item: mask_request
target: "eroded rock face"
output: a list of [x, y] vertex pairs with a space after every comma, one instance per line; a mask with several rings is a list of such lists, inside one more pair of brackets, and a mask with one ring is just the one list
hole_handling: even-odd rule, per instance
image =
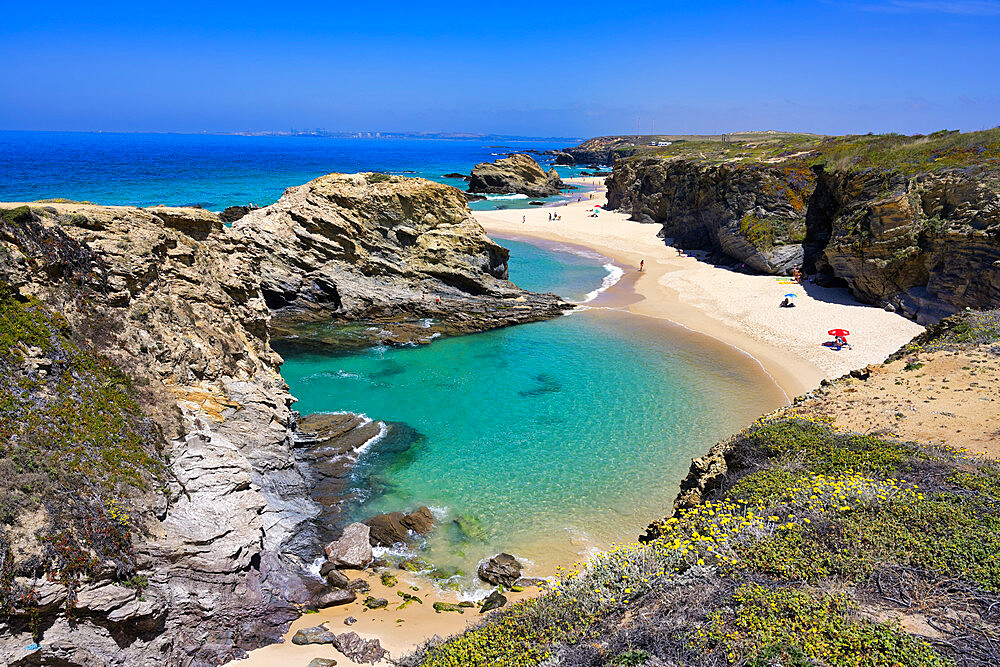
[[[505, 280], [507, 252], [486, 238], [455, 189], [404, 182], [369, 185], [364, 177], [337, 177], [290, 190], [278, 208], [251, 212], [230, 229], [215, 214], [200, 209], [112, 207], [77, 204], [31, 204], [16, 220], [0, 218], [0, 284], [21, 295], [34, 297], [65, 318], [67, 326], [142, 385], [142, 409], [160, 428], [168, 482], [157, 502], [135, 503], [132, 520], [142, 527], [133, 540], [138, 574], [144, 578], [141, 594], [116, 582], [114, 569], [101, 568], [76, 591], [82, 603], [71, 625], [63, 611], [68, 598], [64, 587], [39, 583], [37, 590], [43, 633], [40, 651], [27, 656], [23, 649], [33, 642], [27, 608], [16, 608], [0, 625], [0, 664], [120, 665], [146, 664], [217, 665], [279, 638], [303, 605], [315, 604], [320, 596], [354, 596], [352, 590], [328, 589], [306, 569], [322, 551], [321, 509], [312, 492], [324, 480], [336, 494], [337, 470], [311, 471], [323, 448], [348, 452], [379, 430], [369, 421], [348, 417], [311, 423], [309, 434], [300, 434], [287, 387], [278, 372], [282, 360], [270, 346], [273, 297], [280, 293], [288, 298], [281, 310], [328, 313], [332, 303], [321, 285], [329, 277], [342, 295], [341, 317], [409, 308], [424, 288], [435, 287], [452, 306], [437, 310], [470, 330], [557, 315], [564, 306], [556, 297], [528, 295]], [[13, 552], [15, 571], [31, 555], [30, 550]]]
[[806, 206], [814, 186], [814, 176], [810, 170], [776, 165], [727, 165], [703, 166], [682, 160], [636, 159], [616, 161], [613, 174], [608, 180], [608, 208], [630, 211], [634, 220], [663, 225], [662, 236], [669, 237], [675, 247], [719, 251], [762, 273], [785, 273], [803, 261], [802, 245], [806, 235]]
[[894, 170], [836, 171], [775, 163], [703, 165], [684, 159], [633, 158], [617, 161], [608, 183], [609, 208], [631, 212], [633, 219], [663, 225], [662, 235], [679, 247], [711, 250], [764, 273], [786, 274], [792, 265], [803, 264], [807, 273], [819, 273], [819, 283], [846, 284], [860, 301], [893, 309], [926, 324], [964, 308], [995, 308], [1000, 306], [1000, 176], [984, 168], [955, 169], [909, 177]]
[[469, 182], [469, 193], [510, 194], [517, 193], [535, 197], [544, 197], [559, 194], [560, 189], [568, 189], [553, 167], [546, 173], [537, 162], [527, 154], [515, 154], [491, 163], [481, 163], [476, 165], [472, 171]]
[[464, 195], [458, 189], [425, 180], [373, 174], [332, 174], [288, 190], [274, 205], [251, 212], [235, 223], [232, 230], [256, 250], [261, 269], [263, 293], [276, 318], [277, 329], [309, 322], [398, 321], [426, 318], [445, 322], [444, 332], [465, 332], [552, 317], [566, 307], [556, 295], [539, 295], [523, 291], [507, 280], [508, 251], [488, 238], [469, 211]]

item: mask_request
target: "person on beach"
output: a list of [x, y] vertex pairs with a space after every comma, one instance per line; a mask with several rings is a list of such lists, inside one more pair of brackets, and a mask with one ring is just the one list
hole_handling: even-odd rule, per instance
[[779, 307], [784, 308], [790, 308], [795, 307], [795, 303], [791, 301], [788, 297], [785, 297], [783, 301], [779, 305]]
[[640, 272], [643, 271], [644, 265], [644, 260], [643, 258], [640, 262], [639, 270]]
[[522, 218], [522, 224], [526, 223], [526, 216], [523, 215]]

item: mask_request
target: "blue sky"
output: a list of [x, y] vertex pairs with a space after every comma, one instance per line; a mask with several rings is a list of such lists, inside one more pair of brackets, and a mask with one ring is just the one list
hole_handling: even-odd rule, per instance
[[321, 127], [333, 130], [452, 131], [555, 136], [584, 136], [619, 133], [711, 133], [747, 129], [782, 129], [830, 133], [980, 129], [1000, 124], [1000, 1], [945, 2], [893, 0], [805, 2], [495, 2], [289, 2], [255, 6], [247, 2], [5, 2], [0, 37], [0, 129], [216, 132]]

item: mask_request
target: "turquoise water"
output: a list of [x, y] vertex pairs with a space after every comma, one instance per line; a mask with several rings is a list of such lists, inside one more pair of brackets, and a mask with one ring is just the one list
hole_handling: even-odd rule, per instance
[[[0, 201], [29, 201], [48, 198], [66, 198], [97, 203], [144, 206], [197, 204], [212, 210], [252, 202], [261, 206], [275, 202], [285, 189], [331, 172], [375, 171], [425, 177], [464, 189], [468, 186], [463, 180], [442, 177], [446, 172], [468, 174], [477, 162], [497, 160], [503, 153], [560, 148], [578, 143], [574, 138], [563, 141], [515, 141], [400, 139], [365, 139], [322, 137], [46, 132], [0, 132]], [[528, 208], [529, 199], [496, 199], [472, 203], [473, 209]], [[558, 167], [563, 177], [578, 174], [581, 169]], [[546, 156], [534, 155], [545, 164]]]
[[[530, 561], [539, 575], [613, 542], [634, 540], [649, 521], [666, 513], [692, 457], [702, 455], [711, 444], [775, 405], [759, 387], [763, 378], [742, 362], [677, 330], [616, 310], [592, 309], [545, 322], [436, 341], [427, 347], [395, 349], [381, 348], [341, 355], [289, 354], [282, 371], [303, 414], [318, 411], [352, 411], [397, 424], [388, 436], [363, 454], [354, 477], [362, 498], [350, 509], [353, 519], [426, 504], [437, 511], [445, 524], [424, 545], [430, 561], [472, 572], [478, 559], [504, 549]], [[607, 273], [599, 256], [568, 253], [510, 241], [500, 241], [512, 249], [511, 277], [522, 286], [578, 298], [597, 287]], [[452, 521], [460, 516], [480, 528], [465, 536]]]

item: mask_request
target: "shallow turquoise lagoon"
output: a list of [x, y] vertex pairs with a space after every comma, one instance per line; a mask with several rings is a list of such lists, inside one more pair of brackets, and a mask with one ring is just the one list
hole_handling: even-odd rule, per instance
[[[428, 504], [441, 516], [442, 526], [428, 541], [425, 554], [432, 562], [472, 572], [478, 559], [504, 549], [532, 562], [535, 574], [547, 574], [555, 564], [568, 564], [596, 548], [635, 539], [649, 521], [667, 512], [691, 458], [703, 454], [711, 444], [774, 406], [774, 392], [763, 385], [767, 378], [734, 354], [676, 328], [611, 309], [589, 309], [550, 321], [436, 341], [427, 347], [395, 349], [381, 348], [340, 355], [289, 354], [282, 371], [303, 414], [318, 411], [354, 411], [394, 424], [389, 436], [373, 444], [362, 456], [354, 475], [359, 497], [349, 512], [355, 518]], [[523, 286], [581, 300], [608, 275], [604, 258], [501, 240], [512, 249], [511, 278]], [[467, 526], [464, 534], [453, 520], [461, 517]]]

